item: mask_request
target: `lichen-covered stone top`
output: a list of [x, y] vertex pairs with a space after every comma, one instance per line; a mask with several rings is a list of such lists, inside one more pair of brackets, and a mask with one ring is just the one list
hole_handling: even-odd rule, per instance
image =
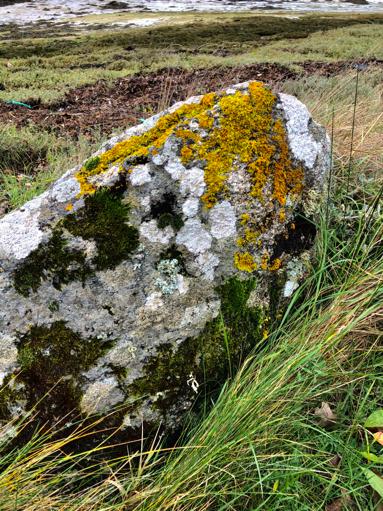
[[[1, 416], [19, 414], [44, 395], [50, 386], [56, 386], [45, 412], [56, 408], [56, 417], [74, 407], [85, 413], [103, 413], [117, 404], [126, 403], [123, 422], [127, 428], [139, 427], [139, 422], [175, 424], [205, 380], [214, 381], [224, 377], [229, 335], [233, 355], [237, 360], [266, 335], [270, 318], [298, 285], [306, 270], [315, 229], [304, 216], [312, 213], [312, 203], [318, 205], [326, 171], [329, 165], [329, 141], [323, 129], [313, 122], [305, 106], [293, 97], [275, 93], [257, 81], [185, 101], [106, 142], [103, 147], [80, 167], [69, 171], [45, 193], [0, 220], [0, 377], [7, 390], [0, 405]], [[228, 335], [223, 333], [222, 320], [226, 323]]]

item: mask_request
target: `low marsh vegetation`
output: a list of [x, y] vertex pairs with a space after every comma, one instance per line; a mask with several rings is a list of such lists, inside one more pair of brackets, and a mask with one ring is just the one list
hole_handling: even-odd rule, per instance
[[33, 29], [22, 38], [0, 40], [0, 100], [40, 100], [44, 102], [57, 102], [71, 89], [103, 79], [108, 81], [139, 72], [148, 72], [167, 67], [199, 68], [220, 65], [239, 65], [263, 61], [285, 63], [302, 62], [306, 60], [317, 60], [358, 59], [372, 57], [383, 58], [383, 45], [381, 35], [383, 15], [302, 15], [297, 19], [267, 15], [243, 15], [235, 14], [220, 15], [216, 20], [210, 14], [207, 21], [198, 17], [187, 17], [185, 23], [146, 28], [105, 28], [67, 36], [60, 32], [54, 39], [46, 32], [35, 38]]

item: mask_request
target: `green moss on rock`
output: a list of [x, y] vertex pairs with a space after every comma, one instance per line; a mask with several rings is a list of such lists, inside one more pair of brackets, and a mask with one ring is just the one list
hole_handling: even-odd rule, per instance
[[234, 278], [219, 288], [218, 293], [221, 299], [221, 313], [217, 318], [207, 324], [202, 333], [197, 338], [190, 338], [175, 348], [170, 343], [160, 347], [156, 355], [149, 360], [145, 367], [145, 375], [130, 385], [129, 392], [137, 397], [150, 396], [156, 396], [156, 400], [153, 405], [165, 414], [173, 402], [178, 402], [184, 398], [189, 398], [194, 395], [189, 383], [192, 376], [200, 385], [200, 389], [206, 392], [211, 392], [219, 388], [234, 368], [238, 367], [243, 359], [262, 338], [262, 332], [263, 312], [257, 308], [249, 308], [246, 304], [250, 294], [256, 284], [256, 279], [249, 279], [244, 282]]
[[98, 165], [100, 161], [100, 157], [96, 156], [91, 158], [85, 162], [84, 167], [87, 171], [91, 171], [95, 169]]
[[[40, 245], [37, 249], [32, 252], [14, 272], [14, 286], [17, 291], [24, 296], [28, 296], [31, 291], [36, 292], [43, 280], [52, 279], [52, 285], [59, 290], [63, 284], [67, 284], [73, 281], [83, 282], [97, 270], [102, 270], [115, 267], [130, 255], [138, 247], [138, 233], [137, 229], [127, 224], [129, 209], [121, 200], [121, 192], [104, 189], [86, 198], [85, 207], [78, 212], [69, 215], [56, 226], [49, 241]], [[97, 248], [97, 254], [90, 264], [86, 261], [86, 255], [81, 251], [68, 246], [68, 242], [63, 235], [65, 229], [75, 236], [79, 236], [86, 240], [95, 241]]]
[[44, 279], [52, 278], [52, 284], [56, 289], [60, 289], [62, 285], [74, 280], [84, 281], [90, 272], [90, 268], [86, 263], [85, 255], [79, 250], [69, 248], [67, 242], [62, 235], [62, 231], [59, 229], [54, 231], [51, 239], [34, 250], [14, 272], [14, 287], [22, 296], [28, 296], [31, 291], [36, 292]]
[[128, 219], [129, 207], [121, 201], [121, 192], [115, 190], [103, 189], [90, 196], [85, 199], [85, 207], [78, 212], [67, 216], [62, 225], [73, 235], [82, 237], [83, 239], [96, 241], [97, 253], [92, 262], [98, 271], [115, 267], [120, 263], [127, 258], [138, 247], [138, 233], [137, 229], [127, 224]]
[[27, 400], [28, 407], [38, 404], [40, 416], [52, 419], [52, 416], [61, 417], [74, 410], [78, 410], [78, 406], [81, 395], [80, 385], [81, 381], [80, 374], [93, 366], [99, 357], [112, 346], [112, 342], [103, 342], [96, 338], [84, 339], [65, 325], [65, 321], [54, 322], [50, 327], [42, 326], [33, 326], [28, 333], [21, 337], [18, 346], [18, 362], [21, 369], [21, 373], [18, 379], [25, 387], [23, 393]]
[[183, 220], [181, 216], [181, 215], [172, 214], [167, 212], [168, 213], [164, 213], [158, 218], [157, 223], [158, 228], [163, 229], [167, 227], [167, 226], [171, 226], [175, 231], [176, 232], [180, 230], [184, 224]]

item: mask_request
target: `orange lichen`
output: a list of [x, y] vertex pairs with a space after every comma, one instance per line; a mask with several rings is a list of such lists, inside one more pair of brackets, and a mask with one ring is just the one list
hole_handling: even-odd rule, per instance
[[277, 119], [274, 124], [274, 129], [273, 138], [277, 145], [279, 150], [279, 154], [275, 161], [274, 170], [274, 196], [281, 205], [285, 205], [287, 192], [298, 193], [301, 191], [303, 182], [303, 173], [301, 168], [293, 168], [289, 154], [289, 150], [286, 138], [285, 130], [281, 120]]
[[[215, 93], [204, 95], [199, 103], [185, 104], [173, 112], [165, 115], [159, 119], [154, 127], [141, 135], [133, 136], [126, 140], [118, 143], [112, 148], [99, 156], [97, 165], [88, 166], [85, 164], [76, 175], [80, 185], [80, 195], [88, 195], [94, 193], [97, 189], [90, 181], [91, 177], [104, 173], [109, 169], [111, 165], [120, 165], [127, 159], [137, 159], [147, 157], [151, 154], [156, 153], [164, 144], [170, 135], [180, 129], [185, 122], [203, 113], [208, 109], [213, 107], [215, 99]], [[189, 134], [194, 133], [189, 130], [185, 130]], [[192, 138], [196, 143], [197, 136]]]
[[262, 255], [261, 262], [261, 269], [264, 271], [276, 271], [281, 268], [282, 264], [282, 263], [281, 259], [277, 258], [273, 260], [271, 264], [270, 263], [270, 258], [269, 254], [266, 252]]
[[281, 268], [282, 262], [279, 258], [277, 258], [268, 266], [269, 271], [276, 271]]
[[268, 253], [264, 253], [261, 258], [261, 269], [265, 271], [268, 269], [269, 258], [269, 254]]
[[189, 161], [193, 154], [193, 152], [188, 146], [184, 146], [181, 150], [181, 159], [183, 163], [187, 163], [185, 162]]
[[234, 261], [235, 265], [239, 270], [244, 271], [251, 273], [257, 269], [257, 265], [254, 260], [253, 256], [248, 252], [244, 252], [246, 253], [235, 253], [234, 256]]
[[175, 133], [176, 137], [181, 138], [184, 142], [193, 141], [191, 142], [196, 142], [200, 140], [200, 136], [196, 133], [188, 129], [179, 129], [175, 131]]
[[263, 232], [254, 215], [254, 201], [259, 201], [275, 211], [264, 226], [265, 230], [270, 229], [275, 220], [285, 224], [287, 216], [286, 197], [300, 194], [303, 186], [303, 170], [292, 161], [284, 126], [276, 111], [276, 95], [260, 82], [251, 82], [247, 92], [237, 91], [233, 94], [217, 96], [213, 93], [203, 96], [198, 103], [185, 104], [173, 112], [162, 116], [152, 128], [141, 135], [132, 137], [115, 145], [112, 149], [91, 160], [77, 174], [82, 194], [92, 194], [96, 189], [92, 182], [92, 177], [107, 171], [113, 165], [124, 166], [126, 172], [138, 162], [158, 153], [171, 135], [179, 140], [179, 153], [182, 163], [187, 167], [196, 164], [203, 167], [206, 187], [202, 200], [207, 208], [213, 207], [216, 203], [229, 195], [228, 179], [232, 173], [240, 170], [247, 173], [250, 192], [245, 197], [247, 209], [240, 217], [240, 233], [236, 244], [243, 250], [235, 254], [234, 263], [239, 270], [251, 272], [258, 268], [273, 271], [279, 269], [281, 262], [276, 259], [270, 264], [269, 255], [265, 253], [267, 238], [262, 237]]

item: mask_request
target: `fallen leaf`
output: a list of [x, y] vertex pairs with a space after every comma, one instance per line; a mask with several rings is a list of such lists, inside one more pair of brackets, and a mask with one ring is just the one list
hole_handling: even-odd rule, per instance
[[332, 458], [331, 458], [329, 462], [331, 466], [338, 467], [340, 463], [342, 458], [341, 457], [339, 454], [337, 454]]
[[383, 432], [381, 431], [374, 433], [374, 435], [373, 436], [376, 441], [381, 445], [383, 445]]
[[375, 454], [370, 452], [363, 451], [359, 453], [367, 460], [377, 464], [383, 464], [383, 455], [379, 456]]
[[322, 426], [329, 426], [334, 424], [336, 420], [336, 416], [331, 409], [329, 404], [326, 402], [322, 402], [321, 406], [320, 408], [316, 408], [314, 412], [315, 415], [320, 418], [320, 420], [319, 424]]
[[325, 511], [345, 511], [350, 509], [353, 508], [353, 501], [349, 494], [342, 492], [342, 497], [336, 499], [326, 506]]
[[365, 475], [369, 484], [379, 495], [379, 496], [383, 498], [383, 479], [372, 471], [366, 468], [362, 468], [363, 472]]
[[380, 409], [375, 411], [371, 414], [370, 415], [365, 422], [365, 427], [368, 428], [383, 428], [383, 409]]
[[338, 498], [330, 503], [330, 504], [325, 507], [326, 511], [341, 511], [344, 509], [343, 500], [342, 498]]

